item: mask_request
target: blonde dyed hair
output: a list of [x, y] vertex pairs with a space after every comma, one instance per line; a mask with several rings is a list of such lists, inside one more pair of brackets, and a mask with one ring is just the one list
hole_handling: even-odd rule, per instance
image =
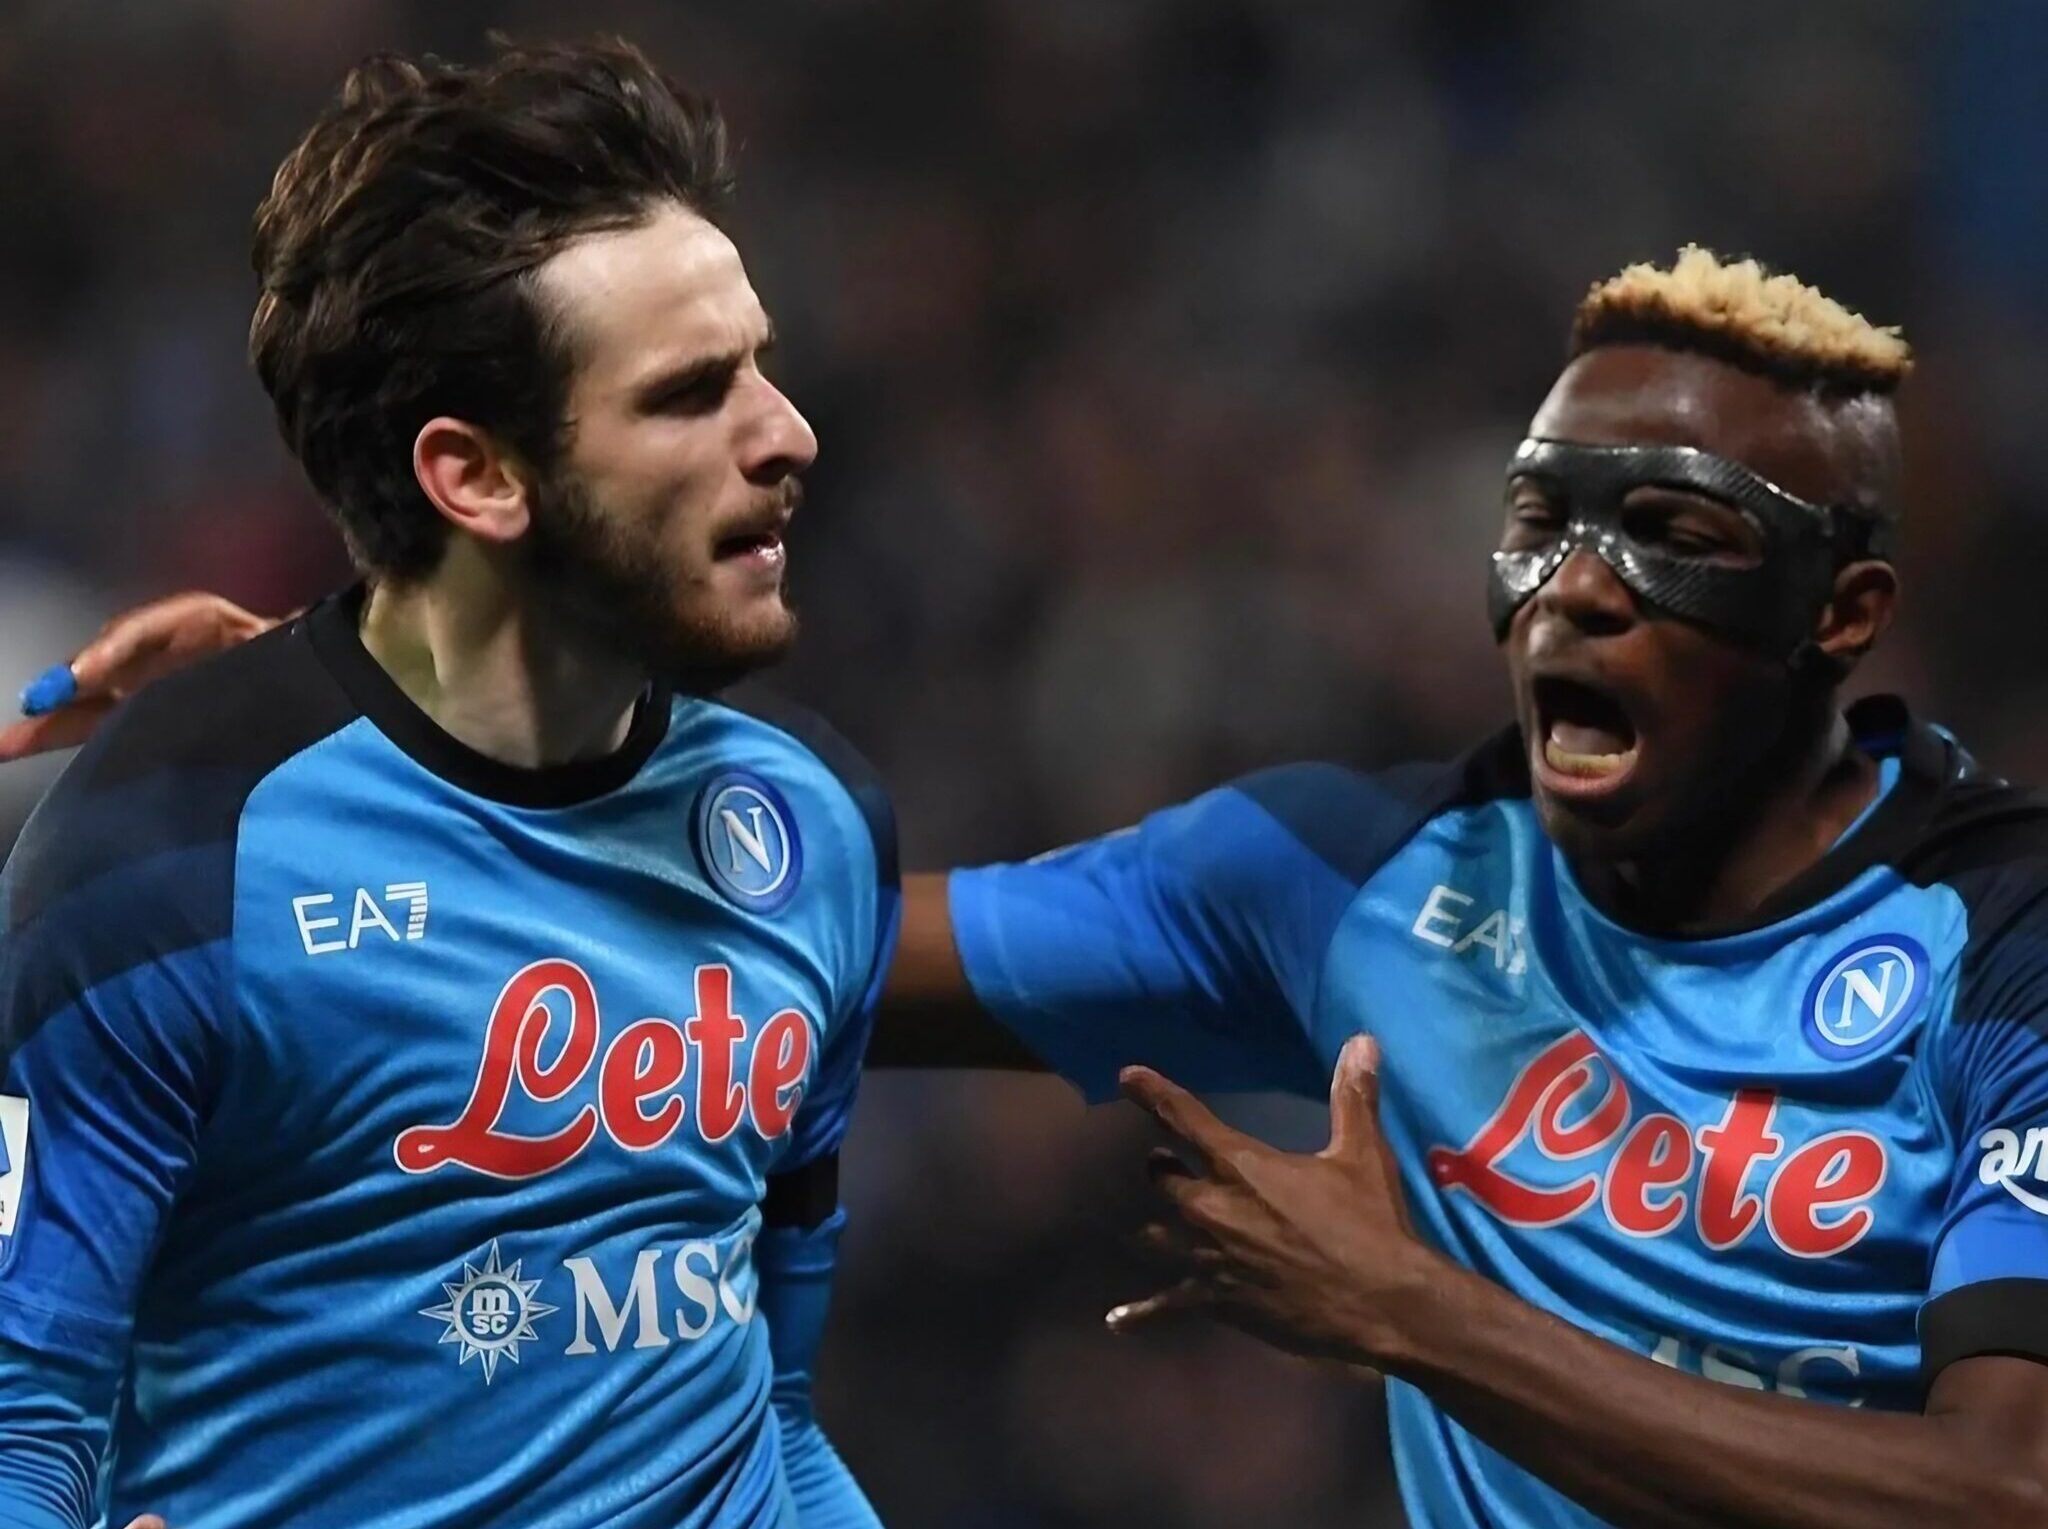
[[1846, 393], [1892, 394], [1911, 372], [1912, 354], [1898, 327], [1877, 325], [1792, 275], [1770, 272], [1753, 259], [1727, 261], [1699, 245], [1686, 245], [1669, 268], [1638, 262], [1592, 287], [1575, 312], [1570, 349], [1573, 358], [1599, 346], [1646, 343], [1705, 353], [1792, 384]]

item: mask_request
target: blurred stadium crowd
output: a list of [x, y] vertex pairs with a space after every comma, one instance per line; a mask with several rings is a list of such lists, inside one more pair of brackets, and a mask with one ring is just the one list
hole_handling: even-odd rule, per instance
[[[1111, 826], [1249, 766], [1314, 753], [1368, 762], [1456, 748], [1498, 723], [1503, 700], [1480, 606], [1482, 561], [1498, 525], [1500, 467], [1559, 361], [1569, 307], [1592, 278], [1693, 239], [1793, 268], [1916, 341], [1906, 619], [1863, 683], [1906, 690], [2006, 774], [2048, 780], [2048, 500], [2035, 371], [2048, 342], [2048, 9], [2019, 0], [1644, 5], [1628, 0], [581, 0], [11, 0], [0, 23], [0, 689], [8, 694], [124, 602], [194, 584], [279, 611], [347, 576], [245, 365], [248, 216], [277, 160], [354, 58], [386, 46], [475, 55], [485, 33], [623, 32], [723, 102], [744, 144], [737, 237], [783, 335], [778, 375], [823, 439], [791, 565], [809, 637], [782, 686], [828, 713], [894, 783], [911, 866], [1012, 855]], [[1048, 1080], [875, 1077], [848, 1149], [853, 1229], [821, 1391], [828, 1424], [895, 1526], [1367, 1526], [1397, 1523], [1374, 1391], [1207, 1331], [1112, 1342], [1097, 1318], [1147, 1279], [1119, 1241], [1140, 1219], [1143, 1134], [1122, 1109], [1090, 1112]], [[48, 772], [0, 772], [0, 847], [9, 842]], [[1251, 1119], [1309, 1138], [1317, 1115], [1251, 1106]]]

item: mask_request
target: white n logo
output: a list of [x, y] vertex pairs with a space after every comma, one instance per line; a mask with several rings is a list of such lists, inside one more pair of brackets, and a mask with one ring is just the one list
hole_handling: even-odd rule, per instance
[[747, 809], [752, 826], [743, 823], [738, 813], [730, 808], [720, 808], [720, 817], [725, 825], [730, 845], [730, 869], [733, 874], [740, 874], [745, 870], [739, 854], [742, 849], [763, 871], [772, 872], [774, 868], [768, 849], [762, 823], [764, 806], [756, 805]]
[[1893, 974], [1900, 962], [1893, 958], [1886, 958], [1881, 964], [1881, 985], [1873, 980], [1863, 968], [1852, 966], [1843, 973], [1844, 985], [1840, 1014], [1834, 1024], [1836, 1029], [1848, 1032], [1854, 1025], [1854, 1006], [1859, 1000], [1880, 1023], [1886, 1017]]

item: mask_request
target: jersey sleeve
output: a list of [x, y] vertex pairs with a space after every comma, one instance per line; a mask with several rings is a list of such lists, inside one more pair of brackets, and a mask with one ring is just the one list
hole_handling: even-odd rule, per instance
[[[35, 824], [5, 874], [6, 928], [0, 934], [0, 1146], [0, 1336], [23, 1350], [115, 1370], [124, 1362], [135, 1300], [167, 1214], [191, 1171], [218, 1071], [220, 1024], [228, 1012], [231, 846], [176, 846], [99, 867], [79, 851], [124, 827], [119, 808], [109, 804], [110, 815], [92, 823], [59, 820]], [[137, 819], [132, 831], [145, 846], [155, 831], [151, 820]], [[50, 851], [37, 843], [53, 833], [71, 841]]]
[[2048, 861], [2007, 867], [1964, 888], [1971, 930], [1953, 1013], [1935, 1037], [1934, 1077], [1955, 1143], [1954, 1175], [1933, 1257], [1928, 1294], [1920, 1318], [1924, 1376], [1930, 1383], [1945, 1365], [1978, 1354], [2016, 1354], [2048, 1361]]
[[760, 1312], [766, 1324], [773, 1368], [770, 1396], [777, 1423], [786, 1477], [804, 1529], [874, 1529], [878, 1522], [870, 1504], [821, 1427], [812, 1402], [812, 1375], [825, 1331], [839, 1235], [845, 1224], [845, 1212], [837, 1209], [815, 1226], [766, 1225], [754, 1247], [760, 1279]]
[[949, 906], [958, 953], [978, 1000], [1048, 1064], [1096, 1101], [1113, 1096], [1119, 1068], [1136, 1062], [1156, 1066], [1187, 1086], [1210, 1091], [1276, 1089], [1317, 1095], [1328, 1079], [1307, 1038], [1326, 948], [1358, 888], [1427, 815], [1440, 790], [1441, 766], [1367, 775], [1333, 765], [1298, 765], [1266, 771], [1152, 815], [1136, 827], [1025, 862], [958, 871], [949, 880]]

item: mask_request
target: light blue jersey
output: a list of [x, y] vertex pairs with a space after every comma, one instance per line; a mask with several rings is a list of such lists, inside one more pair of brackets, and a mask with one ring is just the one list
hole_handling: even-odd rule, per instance
[[[955, 874], [950, 901], [960, 950], [977, 993], [1033, 1049], [1096, 1099], [1110, 1095], [1119, 1066], [1143, 1061], [1198, 1089], [1282, 1089], [1322, 1098], [1344, 1039], [1369, 1030], [1384, 1048], [1381, 1115], [1420, 1230], [1433, 1244], [1532, 1303], [1656, 1361], [1731, 1383], [1835, 1404], [1916, 1410], [1934, 1373], [1972, 1353], [2048, 1354], [2048, 800], [1981, 779], [1953, 741], [1882, 699], [1851, 712], [1860, 743], [1882, 762], [1884, 797], [1834, 851], [1745, 926], [1691, 941], [1652, 938], [1619, 926], [1592, 906], [1537, 821], [1513, 734], [1455, 764], [1365, 774], [1326, 765], [1272, 770], [1148, 819], [1139, 828], [1031, 863]], [[1417, 1526], [1579, 1526], [1598, 1521], [1457, 1425], [1417, 1390], [1395, 1383], [1390, 1400], [1397, 1469]]]
[[[766, 1316], [779, 1296], [761, 1253], [780, 1225], [824, 1240], [794, 1258], [798, 1281], [829, 1274], [836, 1159], [897, 914], [893, 836], [886, 804], [839, 745], [803, 721], [771, 722], [727, 703], [650, 693], [619, 752], [591, 763], [524, 772], [469, 752], [413, 708], [356, 637], [357, 595], [141, 695], [119, 711], [38, 811], [7, 867], [0, 983], [6, 1052], [0, 1221], [0, 1427], [13, 1467], [33, 1458], [36, 1391], [115, 1404], [98, 1494], [114, 1525], [147, 1508], [184, 1529], [254, 1526], [787, 1529], [797, 1520], [770, 1393], [779, 1371]], [[89, 1523], [95, 1490], [89, 1456], [67, 1520]]]

